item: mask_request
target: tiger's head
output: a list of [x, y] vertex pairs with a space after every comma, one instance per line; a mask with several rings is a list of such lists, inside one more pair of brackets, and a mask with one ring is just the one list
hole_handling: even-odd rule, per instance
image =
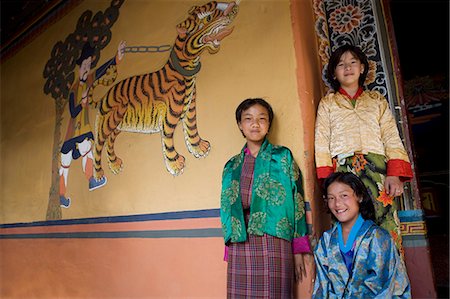
[[195, 6], [190, 9], [188, 18], [176, 26], [180, 40], [184, 40], [182, 52], [186, 59], [192, 59], [200, 55], [203, 50], [207, 49], [209, 53], [213, 54], [219, 51], [221, 40], [233, 32], [233, 27], [229, 27], [238, 12], [238, 4], [240, 0], [233, 2], [226, 3], [213, 1], [201, 6]]

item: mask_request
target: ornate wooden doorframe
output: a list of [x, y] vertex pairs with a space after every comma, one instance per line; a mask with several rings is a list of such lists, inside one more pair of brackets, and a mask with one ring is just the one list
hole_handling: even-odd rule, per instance
[[415, 166], [415, 158], [412, 146], [405, 102], [403, 94], [403, 85], [396, 43], [389, 6], [389, 0], [313, 0], [313, 5], [315, 17], [315, 26], [322, 71], [322, 80], [324, 91], [328, 92], [329, 87], [325, 81], [326, 69], [331, 51], [344, 44], [348, 43], [358, 45], [366, 54], [369, 60], [369, 72], [365, 83], [369, 89], [378, 91], [385, 96], [395, 117], [400, 134], [408, 153], [414, 173], [414, 177], [410, 183], [405, 184], [405, 191], [399, 203], [400, 210], [399, 215], [406, 258], [406, 262], [412, 286], [413, 296], [420, 298], [432, 298], [436, 297], [433, 273], [429, 253], [429, 245], [426, 235], [426, 227], [420, 197]]

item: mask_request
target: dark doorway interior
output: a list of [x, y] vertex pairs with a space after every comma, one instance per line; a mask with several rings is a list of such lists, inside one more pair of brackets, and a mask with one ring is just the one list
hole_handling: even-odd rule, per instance
[[431, 255], [437, 290], [439, 298], [449, 298], [449, 149], [449, 2], [445, 0], [392, 0], [390, 5], [404, 86], [405, 102], [408, 109], [408, 114], [413, 146], [416, 160], [416, 171], [422, 203], [422, 207], [425, 211]]

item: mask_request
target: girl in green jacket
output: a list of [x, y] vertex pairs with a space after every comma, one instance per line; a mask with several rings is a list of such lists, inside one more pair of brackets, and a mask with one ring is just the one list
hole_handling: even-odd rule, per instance
[[300, 281], [306, 273], [302, 254], [311, 253], [307, 232], [301, 173], [289, 149], [285, 147], [273, 145], [268, 141], [267, 136], [274, 117], [272, 108], [266, 101], [260, 98], [245, 99], [236, 110], [236, 119], [238, 126], [247, 141], [240, 153], [230, 159], [226, 164], [223, 171], [221, 201], [221, 219], [228, 264], [227, 275], [227, 288], [228, 298], [242, 297], [253, 298], [292, 298], [293, 292], [294, 280]]

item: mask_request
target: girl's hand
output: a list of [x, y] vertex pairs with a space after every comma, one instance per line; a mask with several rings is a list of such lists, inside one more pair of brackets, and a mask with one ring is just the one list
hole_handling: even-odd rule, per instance
[[295, 280], [298, 282], [302, 282], [304, 276], [305, 278], [306, 276], [306, 271], [304, 259], [304, 254], [294, 254], [294, 258], [295, 276]]
[[386, 194], [390, 196], [400, 196], [403, 192], [403, 182], [396, 176], [387, 176], [385, 180], [384, 187], [385, 185]]

